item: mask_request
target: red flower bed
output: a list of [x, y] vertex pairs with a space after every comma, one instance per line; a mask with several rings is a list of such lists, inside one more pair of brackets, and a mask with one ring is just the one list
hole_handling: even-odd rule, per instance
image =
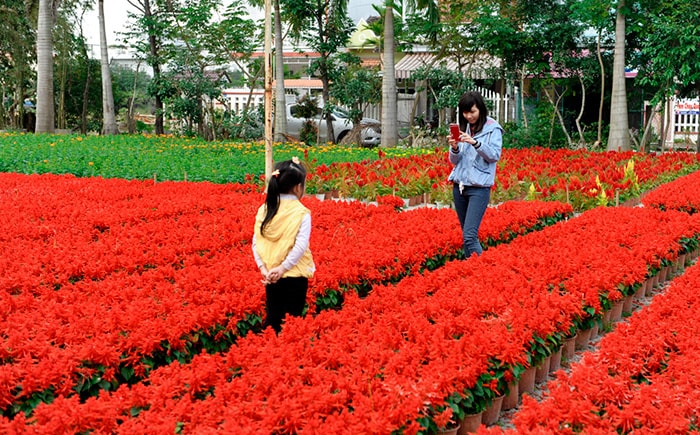
[[425, 424], [426, 428], [448, 403], [461, 413], [489, 397], [489, 391], [500, 387], [495, 361], [505, 363], [509, 369], [502, 374], [508, 381], [520, 367], [533, 365], [538, 338], [556, 341], [585, 313], [584, 307], [620, 297], [618, 288], [643, 281], [654, 263], [673, 258], [684, 248], [679, 241], [700, 234], [700, 219], [682, 213], [643, 209], [596, 209], [575, 218], [486, 251], [481, 257], [451, 262], [436, 271], [404, 279], [396, 285], [378, 286], [364, 299], [350, 295], [341, 311], [326, 311], [312, 318], [290, 320], [279, 337], [270, 332], [243, 337], [225, 354], [199, 356], [189, 365], [174, 364], [154, 371], [146, 384], [125, 387], [80, 404], [78, 397], [60, 398], [50, 405], [39, 405], [31, 422], [19, 417], [5, 425], [9, 428], [47, 430], [58, 427], [74, 431], [94, 430], [127, 433], [159, 433], [179, 429], [199, 433], [220, 430], [228, 433], [317, 432], [387, 433], [397, 429], [414, 434]]
[[[687, 270], [682, 276], [673, 280], [664, 294], [655, 296], [651, 305], [633, 315], [626, 324], [622, 324], [600, 341], [598, 352], [585, 354], [582, 360], [573, 367], [569, 377], [561, 371], [556, 380], [549, 383], [547, 399], [540, 404], [529, 398], [524, 398], [523, 405], [514, 418], [516, 429], [508, 432], [521, 434], [540, 433], [570, 434], [577, 433], [646, 433], [685, 434], [696, 430], [700, 411], [700, 367], [697, 363], [697, 355], [700, 350], [697, 338], [700, 333], [700, 266], [696, 265]], [[498, 429], [493, 429], [488, 433], [504, 433]]]
[[[10, 415], [38, 401], [78, 392], [83, 399], [102, 389], [113, 389], [121, 382], [135, 382], [151, 368], [175, 359], [186, 361], [202, 348], [214, 350], [228, 347], [245, 317], [261, 316], [265, 294], [249, 248], [254, 214], [263, 197], [245, 186], [90, 179], [48, 175], [36, 176], [1, 174], [0, 236], [3, 245], [1, 286], [2, 326], [0, 409], [11, 406]], [[439, 257], [455, 256], [462, 243], [454, 212], [427, 208], [398, 213], [391, 207], [306, 199], [313, 214], [312, 248], [320, 269], [312, 284], [310, 303], [332, 291], [365, 284], [366, 290], [375, 282], [397, 279]], [[482, 229], [484, 238], [498, 243], [571, 213], [569, 205], [536, 203], [513, 203], [490, 209]]]
[[678, 210], [690, 213], [696, 213], [700, 208], [700, 196], [699, 192], [700, 186], [700, 172], [694, 172], [670, 182], [662, 185], [651, 191], [642, 198], [642, 202], [646, 206], [659, 208], [663, 210]]
[[[578, 211], [585, 210], [601, 204], [615, 204], [617, 194], [620, 201], [639, 196], [642, 189], [647, 189], [663, 180], [695, 170], [700, 166], [697, 155], [693, 153], [670, 152], [657, 155], [632, 152], [592, 152], [585, 150], [552, 150], [544, 148], [505, 149], [499, 162], [496, 180], [492, 194], [495, 202], [526, 198], [568, 202]], [[378, 196], [397, 195], [405, 198], [426, 193], [434, 200], [449, 202], [451, 198], [451, 184], [446, 181], [452, 168], [446, 158], [446, 150], [436, 149], [435, 153], [403, 158], [381, 159], [372, 162], [340, 163], [316, 166], [309, 176], [308, 185], [312, 192], [338, 191], [341, 196], [373, 200]]]

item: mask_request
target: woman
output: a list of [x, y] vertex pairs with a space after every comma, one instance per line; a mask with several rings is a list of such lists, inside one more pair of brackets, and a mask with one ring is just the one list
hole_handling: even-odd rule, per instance
[[464, 254], [467, 259], [473, 254], [481, 255], [483, 249], [478, 238], [478, 231], [484, 214], [490, 200], [490, 190], [495, 180], [496, 164], [501, 155], [503, 130], [496, 120], [488, 116], [488, 110], [480, 93], [476, 92], [466, 92], [460, 99], [458, 106], [458, 121], [460, 129], [459, 139], [449, 138], [449, 160], [454, 167], [448, 179], [453, 182], [453, 196], [455, 207], [463, 235]]

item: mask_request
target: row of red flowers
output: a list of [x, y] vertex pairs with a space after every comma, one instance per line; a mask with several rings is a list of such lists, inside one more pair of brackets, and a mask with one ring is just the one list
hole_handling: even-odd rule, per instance
[[[549, 383], [544, 402], [538, 402], [529, 397], [524, 398], [524, 405], [514, 417], [515, 429], [504, 432], [521, 434], [538, 433], [572, 434], [577, 433], [644, 433], [683, 434], [697, 430], [699, 406], [697, 365], [694, 361], [698, 349], [696, 337], [700, 331], [700, 315], [697, 289], [700, 285], [700, 265], [696, 264], [678, 278], [660, 295], [655, 296], [649, 305], [632, 316], [628, 323], [622, 324], [602, 340], [596, 352], [585, 354], [581, 362], [575, 365], [570, 375], [559, 373], [556, 380]], [[696, 212], [700, 203], [700, 173], [693, 173], [665, 184], [645, 195], [642, 200], [645, 205], [663, 210], [681, 210], [692, 214]], [[486, 434], [504, 434], [499, 427], [479, 432]], [[692, 261], [682, 256], [682, 263]]]
[[[493, 189], [493, 199], [497, 202], [526, 197], [549, 200], [557, 200], [571, 204], [579, 211], [603, 204], [615, 204], [616, 198], [620, 201], [637, 197], [642, 191], [663, 183], [669, 179], [698, 169], [700, 163], [695, 153], [670, 152], [657, 155], [633, 152], [612, 152], [602, 153], [583, 150], [552, 150], [544, 148], [505, 149], [498, 165], [496, 183]], [[451, 169], [444, 150], [436, 149], [434, 154], [354, 163], [338, 163], [314, 166], [309, 176], [308, 185], [311, 192], [325, 192], [336, 191], [340, 196], [374, 200], [377, 196], [396, 195], [406, 198], [428, 193], [433, 201], [451, 202], [451, 185], [446, 181]]]
[[[697, 363], [697, 356], [700, 349], [697, 338], [700, 332], [700, 266], [695, 264], [680, 277], [673, 280], [664, 294], [655, 296], [651, 305], [633, 315], [627, 323], [619, 325], [614, 332], [603, 337], [597, 352], [585, 354], [582, 360], [573, 367], [570, 375], [560, 372], [556, 380], [549, 383], [546, 400], [540, 404], [528, 397], [514, 419], [515, 430], [505, 432], [522, 434], [635, 433], [684, 434], [697, 431], [700, 412], [700, 367]], [[487, 433], [503, 433], [503, 430], [493, 429]]]
[[[18, 401], [72, 394], [76, 390], [89, 395], [91, 388], [115, 388], [115, 376], [127, 380], [144, 376], [146, 368], [158, 365], [153, 353], [169, 351], [171, 359], [201, 348], [203, 339], [217, 340], [232, 333], [247, 316], [261, 317], [264, 295], [250, 250], [253, 216], [263, 197], [243, 186], [88, 179], [48, 175], [38, 176], [2, 174], [1, 211], [3, 254], [1, 258], [4, 272], [0, 285], [2, 304], [2, 345], [0, 349], [0, 408], [16, 407]], [[415, 272], [432, 258], [457, 256], [462, 241], [453, 211], [424, 208], [396, 214], [392, 207], [367, 205], [356, 202], [319, 201], [308, 197], [313, 216], [312, 244], [319, 269], [309, 300], [313, 310], [316, 297], [357, 285], [395, 279], [408, 271]], [[548, 219], [560, 219], [572, 211], [569, 205], [539, 202], [512, 202], [489, 210], [480, 236], [496, 244], [541, 226]]]
[[[621, 299], [620, 287], [640, 284], [663, 259], [673, 259], [684, 249], [680, 241], [700, 234], [700, 219], [683, 213], [637, 208], [606, 208], [589, 211], [580, 216], [487, 251], [481, 256], [449, 263], [434, 272], [407, 278], [396, 285], [377, 286], [366, 299], [349, 296], [342, 311], [326, 311], [313, 318], [289, 320], [279, 338], [270, 332], [243, 337], [225, 354], [201, 355], [187, 365], [174, 364], [152, 372], [148, 384], [120, 387], [117, 391], [80, 404], [78, 397], [58, 398], [50, 405], [40, 405], [30, 421], [19, 415], [13, 422], [5, 421], [5, 428], [47, 430], [59, 428], [75, 431], [91, 430], [126, 433], [162, 433], [180, 429], [199, 433], [219, 430], [229, 433], [277, 433], [316, 432], [388, 433], [394, 430], [415, 433], [449, 417], [453, 410], [460, 414], [484, 404], [478, 402], [502, 386], [500, 374], [506, 382], [517, 376], [518, 368], [532, 366], [538, 337], [556, 345], [590, 306], [600, 311], [602, 301]], [[501, 362], [508, 369], [498, 374]]]
[[660, 186], [646, 194], [642, 199], [643, 204], [647, 206], [660, 208], [666, 210], [678, 210], [693, 213], [700, 211], [700, 195], [698, 191], [700, 184], [700, 170], [679, 178], [673, 181]]

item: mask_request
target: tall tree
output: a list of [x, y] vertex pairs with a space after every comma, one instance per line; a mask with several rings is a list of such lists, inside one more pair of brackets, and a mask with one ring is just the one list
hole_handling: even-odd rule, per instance
[[[167, 35], [171, 24], [167, 20], [167, 14], [165, 14], [165, 6], [159, 4], [159, 0], [126, 0], [130, 5], [137, 10], [139, 14], [132, 14], [131, 17], [136, 19], [126, 36], [128, 41], [132, 42], [132, 47], [138, 53], [144, 53], [148, 65], [153, 69], [153, 80], [149, 91], [155, 100], [155, 134], [164, 134], [163, 109], [162, 69], [167, 60], [167, 53], [163, 53], [163, 40], [167, 39]], [[142, 41], [144, 36], [148, 38], [146, 42]]]
[[0, 128], [7, 126], [14, 128], [31, 127], [22, 125], [25, 112], [23, 102], [29, 95], [30, 83], [34, 80], [32, 67], [36, 55], [35, 44], [36, 34], [35, 30], [37, 23], [35, 14], [28, 13], [24, 0], [6, 0], [0, 7], [0, 53], [5, 53], [0, 58], [0, 95], [4, 104], [0, 104]]
[[607, 147], [607, 151], [626, 151], [631, 149], [631, 143], [629, 133], [628, 111], [627, 102], [626, 79], [625, 69], [626, 63], [625, 51], [626, 43], [626, 5], [625, 0], [619, 0], [616, 9], [615, 44], [612, 77], [611, 103], [610, 114], [610, 126]]
[[296, 38], [309, 44], [312, 49], [319, 53], [320, 57], [312, 63], [309, 70], [320, 78], [323, 87], [322, 92], [324, 103], [324, 111], [329, 139], [334, 142], [336, 141], [332, 121], [330, 95], [330, 73], [333, 67], [331, 56], [345, 46], [353, 29], [352, 22], [348, 16], [348, 0], [285, 0], [284, 5], [290, 21], [291, 30]]
[[400, 1], [386, 0], [385, 7], [383, 34], [383, 58], [382, 67], [383, 71], [382, 84], [382, 113], [381, 117], [382, 127], [381, 147], [395, 147], [398, 142], [398, 123], [397, 90], [395, 74], [395, 59], [394, 54], [396, 50], [395, 29], [395, 18], [394, 14], [397, 9], [404, 13], [409, 13], [415, 10], [424, 10], [429, 23], [437, 24], [440, 20], [437, 0], [408, 0]]
[[53, 133], [55, 128], [54, 86], [53, 73], [53, 28], [57, 10], [60, 0], [39, 0], [38, 22], [37, 29], [37, 78], [36, 133]]
[[103, 124], [103, 135], [113, 135], [118, 134], [118, 130], [116, 122], [114, 101], [111, 75], [106, 36], [104, 10], [104, 0], [98, 0], [98, 14], [100, 34], [101, 60], [102, 88]]
[[80, 116], [80, 130], [82, 134], [87, 134], [88, 125], [88, 117], [89, 97], [92, 80], [92, 75], [91, 60], [88, 51], [88, 47], [84, 32], [84, 15], [91, 6], [85, 3], [78, 14], [77, 10], [73, 18], [74, 23], [77, 27], [78, 32], [77, 39], [78, 39], [77, 46], [79, 55], [76, 56], [77, 60], [84, 63], [85, 67], [85, 75], [82, 96], [82, 100]]
[[275, 102], [275, 113], [280, 115], [274, 117], [274, 124], [275, 140], [281, 142], [285, 140], [285, 136], [287, 132], [286, 101], [284, 78], [284, 40], [282, 32], [282, 21], [280, 0], [274, 0], [274, 34], [275, 48], [274, 52], [275, 56], [275, 72], [276, 86], [275, 93], [276, 97]]
[[381, 147], [395, 147], [398, 142], [398, 115], [397, 90], [395, 72], [395, 61], [394, 54], [395, 50], [394, 31], [394, 7], [389, 0], [385, 10], [384, 23], [383, 65], [382, 88], [382, 105], [381, 120], [382, 124]]
[[362, 143], [361, 138], [362, 129], [366, 127], [362, 123], [364, 110], [370, 105], [376, 104], [381, 101], [381, 79], [378, 74], [378, 68], [363, 68], [359, 57], [351, 53], [340, 53], [335, 56], [339, 59], [333, 63], [337, 66], [332, 73], [332, 80], [334, 85], [331, 90], [331, 96], [342, 105], [349, 108], [349, 116], [353, 123], [353, 130], [340, 141], [344, 143]]
[[[275, 85], [275, 102], [274, 113], [286, 114], [286, 93], [284, 81], [285, 76], [284, 69], [284, 43], [283, 24], [285, 21], [280, 0], [273, 0], [272, 5], [274, 12], [274, 29], [273, 33], [274, 41], [274, 63]], [[274, 116], [274, 129], [275, 141], [281, 142], [286, 139], [287, 129], [287, 120], [286, 116]], [[252, 5], [257, 7], [264, 8], [264, 1], [256, 0], [248, 0]]]
[[[635, 84], [652, 86], [655, 91], [655, 97], [651, 100], [653, 104], [675, 95], [679, 97], [700, 97], [700, 5], [696, 2], [691, 2], [684, 0], [661, 0], [647, 3], [647, 12], [643, 17], [643, 25], [639, 28], [644, 32], [638, 57], [639, 71]], [[700, 151], [700, 135], [698, 135], [697, 150]], [[699, 115], [697, 128], [700, 132], [700, 117]]]
[[[217, 131], [220, 127], [221, 116], [217, 115], [214, 106], [214, 101], [219, 98], [225, 79], [230, 79], [229, 73], [225, 66], [231, 62], [232, 53], [249, 57], [255, 38], [255, 23], [246, 17], [240, 1], [231, 2], [226, 8], [223, 20], [218, 20], [217, 12], [221, 7], [221, 0], [172, 0], [169, 4], [169, 19], [173, 26], [170, 36], [174, 42], [169, 50], [171, 54], [167, 67], [169, 71], [176, 74], [166, 74], [173, 89], [178, 89], [178, 95], [171, 95], [169, 102], [188, 95], [188, 120], [196, 120], [198, 133], [208, 139], [216, 139]], [[168, 105], [172, 107], [181, 107], [182, 101], [177, 101], [177, 105]]]
[[[609, 33], [608, 30], [610, 20], [609, 3], [607, 0], [587, 0], [585, 1], [574, 1], [570, 6], [572, 13], [572, 19], [587, 25], [596, 30], [595, 43], [595, 53], [599, 68], [599, 81], [600, 95], [598, 107], [597, 138], [596, 142], [598, 145], [602, 144], [603, 115], [606, 87], [606, 80], [604, 54], [602, 49], [605, 39]], [[581, 46], [589, 45], [585, 41], [586, 37], [582, 35]]]

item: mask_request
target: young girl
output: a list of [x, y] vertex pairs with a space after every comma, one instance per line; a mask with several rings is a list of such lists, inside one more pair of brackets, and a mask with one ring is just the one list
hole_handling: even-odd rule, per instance
[[261, 272], [266, 290], [266, 316], [264, 327], [271, 326], [278, 334], [285, 315], [301, 316], [305, 305], [308, 281], [315, 271], [315, 267], [309, 245], [311, 226], [311, 213], [300, 201], [305, 192], [306, 170], [295, 156], [292, 160], [284, 161], [277, 164], [268, 183], [266, 201], [257, 211], [252, 247], [254, 258]]

